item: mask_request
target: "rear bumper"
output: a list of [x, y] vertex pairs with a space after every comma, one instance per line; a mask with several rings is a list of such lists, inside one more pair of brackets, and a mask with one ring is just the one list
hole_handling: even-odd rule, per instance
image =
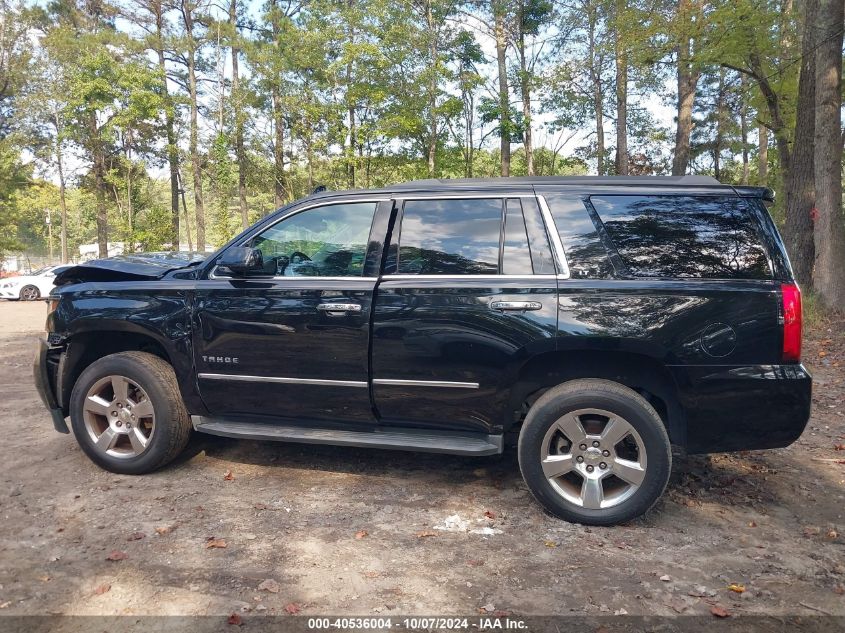
[[63, 412], [58, 403], [53, 383], [50, 378], [50, 372], [47, 361], [48, 351], [48, 343], [43, 339], [39, 339], [33, 366], [33, 372], [36, 389], [42, 401], [50, 412], [55, 430], [61, 433], [69, 433]]
[[680, 403], [686, 415], [686, 448], [689, 453], [701, 453], [778, 448], [788, 446], [800, 437], [810, 418], [812, 379], [802, 364], [789, 365], [723, 366], [698, 366], [670, 367], [676, 381]]

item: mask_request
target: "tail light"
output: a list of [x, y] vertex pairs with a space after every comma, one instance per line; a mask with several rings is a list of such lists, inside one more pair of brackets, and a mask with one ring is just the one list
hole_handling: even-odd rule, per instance
[[782, 361], [787, 362], [799, 362], [801, 357], [802, 335], [802, 314], [801, 293], [799, 287], [795, 284], [781, 284], [783, 325]]

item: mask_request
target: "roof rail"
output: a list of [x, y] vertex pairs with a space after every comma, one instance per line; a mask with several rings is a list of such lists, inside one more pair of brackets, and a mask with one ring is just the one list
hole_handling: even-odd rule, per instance
[[683, 176], [555, 176], [521, 177], [471, 178], [448, 179], [450, 178], [416, 180], [394, 185], [390, 188], [397, 189], [402, 189], [439, 186], [481, 186], [500, 185], [504, 186], [517, 184], [532, 185], [554, 184], [583, 185], [636, 185], [659, 186], [721, 186], [721, 182], [710, 176], [687, 175]]

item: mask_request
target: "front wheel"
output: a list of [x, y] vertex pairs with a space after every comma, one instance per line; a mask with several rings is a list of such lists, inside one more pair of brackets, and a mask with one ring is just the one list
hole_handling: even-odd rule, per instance
[[40, 298], [40, 292], [37, 286], [31, 285], [27, 285], [22, 288], [19, 294], [19, 298], [24, 301], [32, 301], [36, 300]]
[[113, 354], [97, 360], [84, 370], [75, 384], [71, 395], [70, 406], [71, 423], [74, 434], [83, 451], [97, 464], [108, 471], [131, 475], [148, 473], [161, 467], [173, 460], [186, 447], [191, 431], [191, 424], [181, 396], [173, 369], [167, 362], [152, 354], [134, 351]]
[[533, 495], [551, 514], [569, 521], [592, 525], [612, 525], [630, 520], [647, 512], [663, 493], [671, 473], [671, 446], [662, 420], [648, 401], [631, 389], [615, 382], [598, 379], [581, 379], [568, 382], [551, 389], [541, 396], [530, 409], [519, 436], [518, 453], [521, 472]]

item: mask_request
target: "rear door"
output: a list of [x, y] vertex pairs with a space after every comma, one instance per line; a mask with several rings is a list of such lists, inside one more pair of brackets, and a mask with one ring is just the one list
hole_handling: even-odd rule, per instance
[[520, 365], [532, 355], [554, 347], [557, 318], [557, 270], [537, 199], [527, 192], [494, 195], [478, 192], [449, 197], [433, 195], [395, 198], [397, 212], [383, 276], [379, 284], [373, 322], [372, 368], [374, 404], [383, 423], [500, 433], [503, 425], [511, 421], [508, 400], [510, 384]]
[[306, 419], [367, 423], [374, 423], [368, 380], [369, 329], [373, 295], [381, 249], [380, 240], [369, 239], [379, 200], [360, 197], [305, 203], [238, 244], [261, 249], [265, 267], [263, 273], [238, 279], [217, 268], [197, 285], [194, 337], [194, 349], [200, 393], [212, 416]]

